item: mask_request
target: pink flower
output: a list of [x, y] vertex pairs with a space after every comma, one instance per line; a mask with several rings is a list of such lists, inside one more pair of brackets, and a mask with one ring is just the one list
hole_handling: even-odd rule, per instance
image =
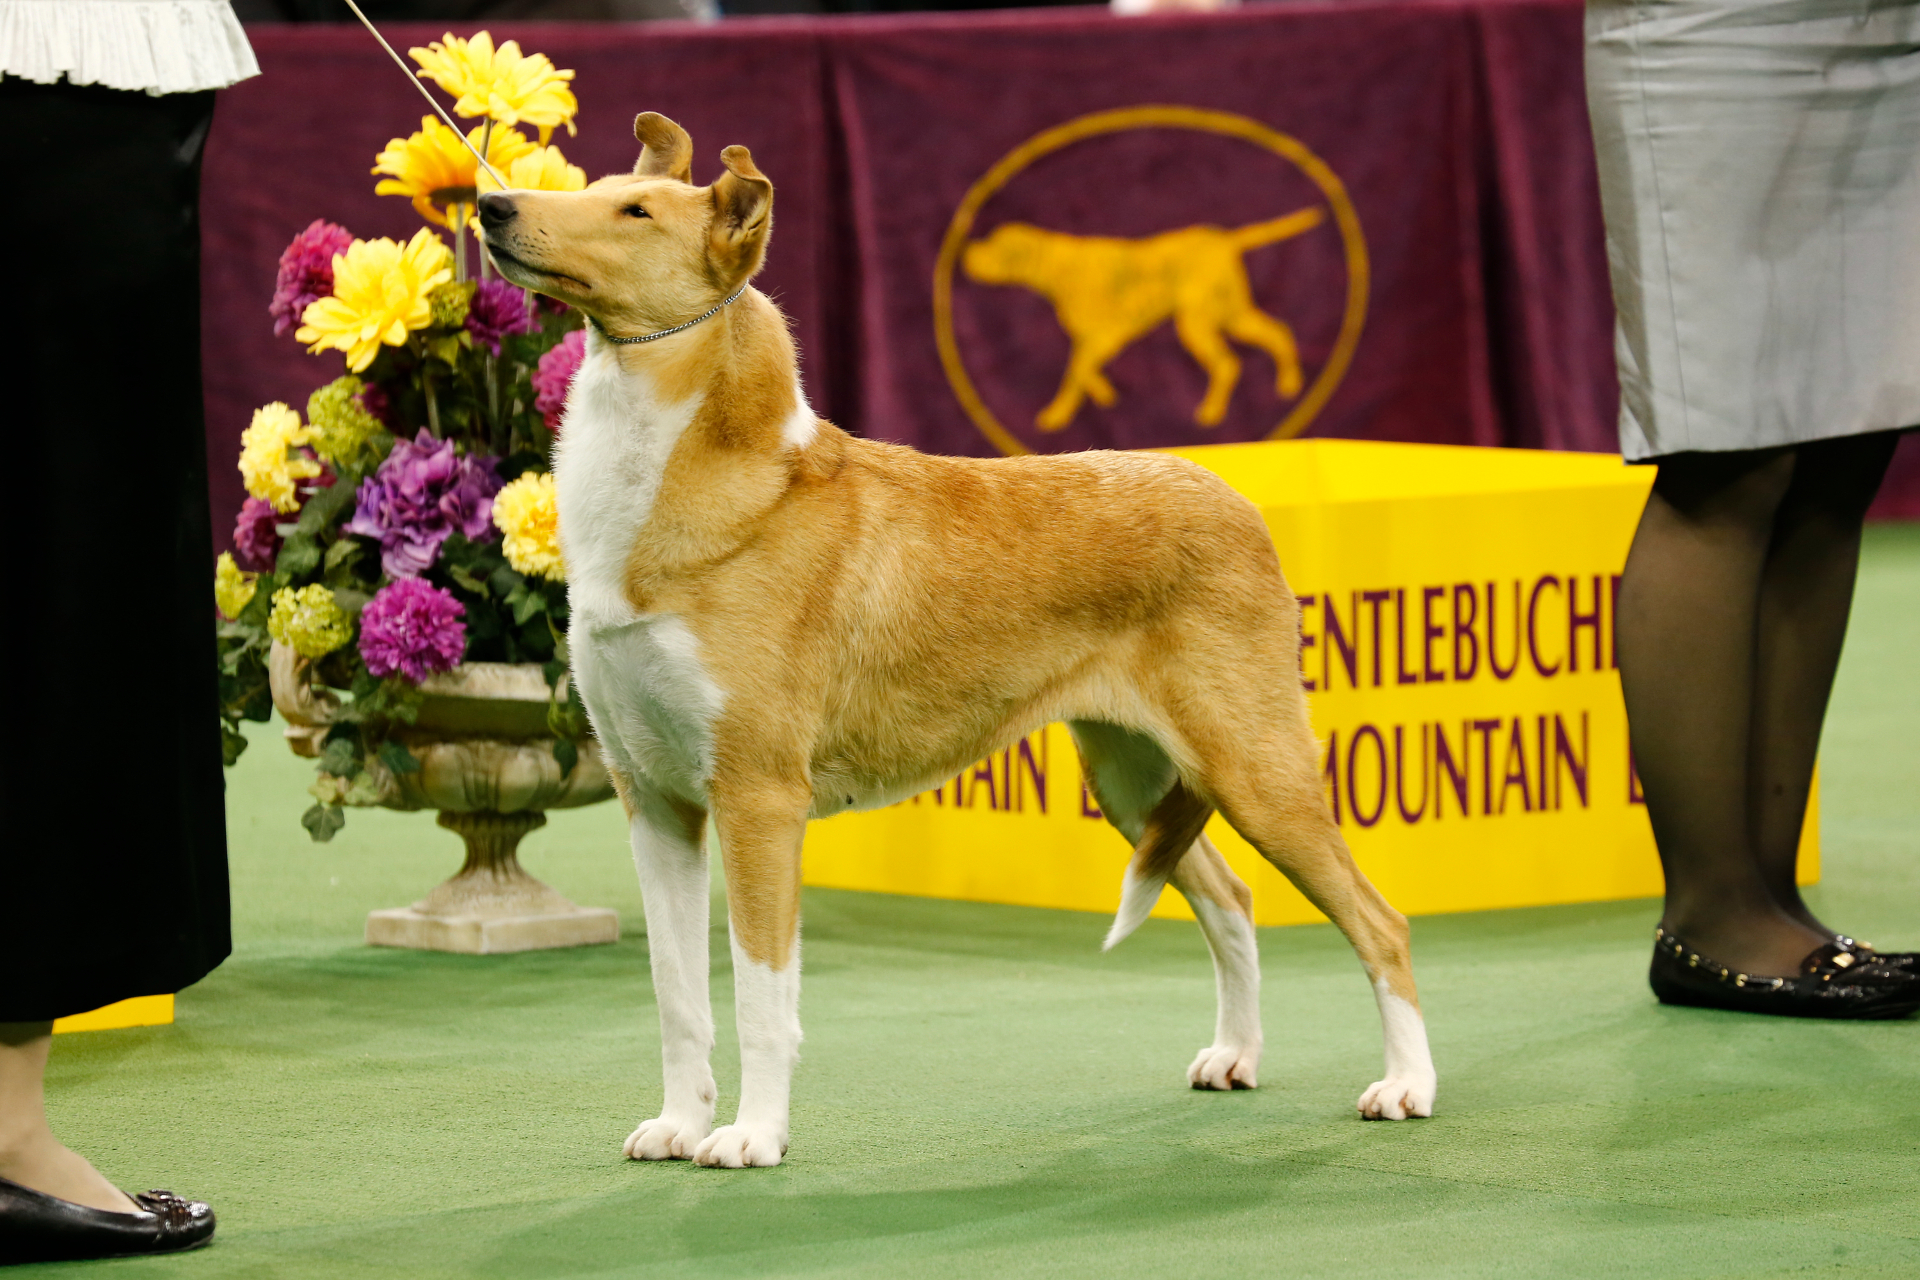
[[275, 323], [275, 336], [284, 335], [299, 323], [307, 306], [318, 299], [331, 296], [334, 284], [332, 262], [335, 255], [344, 254], [354, 239], [350, 232], [336, 224], [317, 219], [292, 240], [280, 257], [274, 295], [269, 309]]
[[365, 383], [358, 395], [358, 399], [363, 408], [383, 425], [388, 427], [392, 426], [390, 398], [380, 386], [372, 383]]
[[537, 369], [529, 376], [536, 395], [535, 407], [543, 416], [549, 430], [558, 431], [570, 384], [584, 357], [585, 330], [573, 330], [540, 358]]
[[358, 648], [371, 675], [382, 678], [398, 673], [417, 684], [433, 673], [451, 670], [464, 656], [466, 644], [463, 606], [447, 591], [416, 577], [393, 582], [376, 593], [361, 612]]
[[248, 497], [239, 512], [233, 536], [235, 558], [240, 568], [252, 572], [267, 572], [273, 570], [282, 541], [275, 528], [281, 519], [270, 503], [258, 498]]

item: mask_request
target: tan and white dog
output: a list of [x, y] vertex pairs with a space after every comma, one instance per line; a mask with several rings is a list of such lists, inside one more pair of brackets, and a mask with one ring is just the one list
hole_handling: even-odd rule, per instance
[[[1258, 513], [1209, 472], [1170, 456], [1103, 452], [987, 460], [947, 458], [848, 436], [808, 408], [783, 315], [754, 289], [721, 308], [763, 264], [774, 190], [741, 146], [722, 152], [726, 173], [710, 187], [690, 186], [691, 140], [675, 123], [649, 112], [634, 124], [643, 148], [633, 174], [601, 179], [581, 192], [507, 191], [480, 198], [486, 245], [506, 278], [579, 307], [592, 319], [584, 361], [573, 383], [554, 463], [572, 613], [571, 654], [580, 689], [629, 816], [663, 1036], [664, 1106], [625, 1141], [628, 1156], [732, 1167], [778, 1164], [788, 1147], [790, 1078], [799, 1050], [801, 843], [808, 819], [890, 804], [932, 786], [1050, 720], [1069, 723], [1101, 810], [1135, 847], [1108, 947], [1139, 926], [1169, 882], [1192, 902], [1215, 961], [1219, 1002], [1215, 1037], [1188, 1068], [1195, 1088], [1253, 1087], [1262, 1046], [1251, 894], [1201, 832], [1215, 808], [1347, 934], [1373, 982], [1385, 1031], [1386, 1074], [1358, 1100], [1365, 1117], [1430, 1115], [1436, 1083], [1410, 969], [1407, 924], [1359, 872], [1326, 808], [1298, 670], [1298, 612]], [[735, 1123], [714, 1130], [705, 826], [713, 821], [726, 878], [743, 1082]], [[657, 342], [633, 342], [713, 312]]]

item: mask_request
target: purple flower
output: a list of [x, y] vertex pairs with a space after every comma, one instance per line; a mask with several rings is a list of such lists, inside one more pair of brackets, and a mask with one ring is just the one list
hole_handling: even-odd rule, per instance
[[584, 357], [585, 330], [573, 330], [541, 357], [530, 379], [536, 395], [535, 407], [543, 416], [549, 430], [558, 430], [570, 383]]
[[276, 530], [280, 517], [269, 502], [249, 496], [245, 501], [239, 513], [233, 535], [235, 558], [240, 568], [252, 572], [267, 572], [273, 570], [282, 541]]
[[455, 531], [474, 541], [493, 536], [492, 499], [501, 487], [495, 458], [456, 455], [452, 441], [437, 440], [423, 428], [414, 441], [398, 440], [373, 476], [361, 482], [354, 517], [345, 527], [347, 532], [377, 538], [382, 546], [382, 567], [388, 576], [397, 580], [417, 577], [433, 565], [443, 541]]
[[394, 581], [374, 595], [360, 614], [359, 650], [371, 675], [384, 678], [397, 672], [417, 685], [432, 673], [450, 670], [462, 660], [466, 645], [466, 628], [461, 620], [465, 609], [450, 593], [417, 577]]
[[470, 302], [465, 327], [477, 345], [483, 346], [496, 357], [500, 354], [501, 340], [506, 336], [530, 332], [534, 327], [524, 292], [507, 281], [496, 279], [480, 281]]
[[280, 257], [274, 295], [269, 310], [275, 321], [275, 336], [284, 335], [301, 322], [304, 311], [312, 302], [331, 295], [334, 287], [332, 260], [335, 256], [346, 252], [354, 238], [344, 227], [317, 218], [291, 241]]

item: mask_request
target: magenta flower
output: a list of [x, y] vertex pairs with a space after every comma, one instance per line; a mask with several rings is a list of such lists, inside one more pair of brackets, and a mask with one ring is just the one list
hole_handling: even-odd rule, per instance
[[501, 340], [506, 336], [530, 332], [534, 327], [524, 292], [508, 282], [500, 279], [488, 279], [479, 282], [470, 303], [465, 325], [476, 345], [483, 346], [496, 357], [500, 354]]
[[317, 218], [292, 240], [280, 257], [275, 290], [269, 310], [275, 321], [275, 336], [284, 335], [299, 323], [307, 306], [318, 299], [331, 296], [334, 285], [332, 261], [334, 256], [345, 253], [355, 238], [345, 228]]
[[233, 535], [234, 553], [239, 567], [250, 572], [267, 572], [273, 570], [282, 541], [276, 530], [280, 518], [270, 503], [258, 498], [248, 497], [240, 510]]
[[570, 383], [584, 357], [585, 330], [573, 330], [541, 357], [530, 379], [536, 395], [535, 407], [543, 416], [549, 430], [558, 430]]
[[376, 593], [361, 612], [358, 647], [370, 674], [382, 678], [398, 673], [417, 685], [431, 673], [448, 671], [460, 662], [466, 650], [464, 608], [450, 593], [417, 577], [395, 581]]
[[379, 385], [365, 382], [357, 397], [362, 407], [372, 416], [385, 426], [392, 427], [390, 398]]
[[416, 578], [432, 566], [445, 539], [456, 531], [475, 541], [496, 535], [491, 517], [492, 499], [501, 487], [495, 458], [457, 455], [451, 441], [437, 440], [423, 428], [414, 441], [399, 440], [373, 476], [361, 482], [354, 517], [345, 527], [347, 532], [379, 539], [382, 551], [382, 566], [389, 578]]

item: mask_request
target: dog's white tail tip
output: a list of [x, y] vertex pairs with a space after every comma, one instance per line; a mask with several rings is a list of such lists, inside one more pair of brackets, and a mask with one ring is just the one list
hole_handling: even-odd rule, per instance
[[1102, 952], [1109, 951], [1131, 934], [1146, 920], [1157, 903], [1165, 887], [1166, 880], [1162, 878], [1147, 880], [1137, 878], [1130, 866], [1123, 881], [1122, 899], [1115, 920], [1102, 944]]

